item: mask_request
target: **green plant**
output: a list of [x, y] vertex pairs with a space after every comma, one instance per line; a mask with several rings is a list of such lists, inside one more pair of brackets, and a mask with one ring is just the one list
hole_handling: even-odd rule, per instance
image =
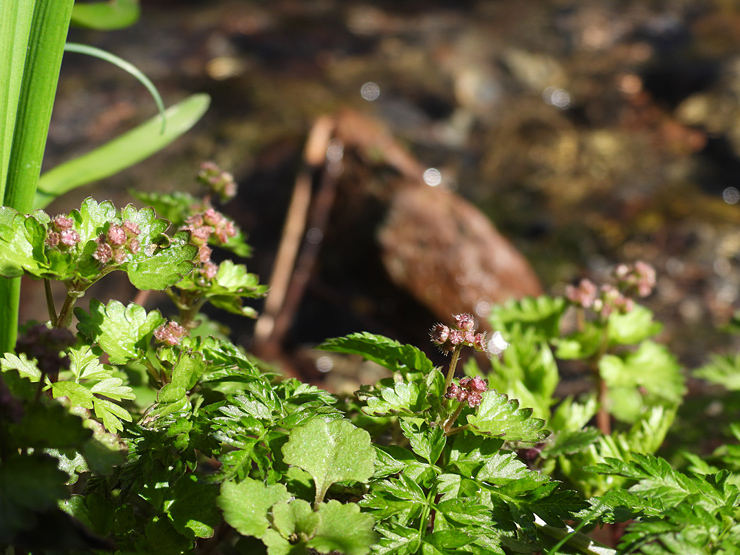
[[[3, 205], [24, 214], [47, 205], [57, 196], [74, 188], [111, 175], [143, 159], [164, 147], [191, 127], [202, 115], [210, 102], [206, 95], [196, 95], [176, 105], [152, 120], [88, 154], [59, 166], [39, 177], [64, 49], [104, 57], [135, 75], [153, 92], [161, 111], [163, 107], [154, 87], [136, 68], [107, 53], [81, 45], [65, 45], [70, 23], [101, 29], [113, 29], [130, 25], [138, 19], [138, 4], [131, 0], [74, 5], [74, 0], [20, 0], [0, 3], [0, 130], [0, 196]], [[16, 339], [20, 293], [20, 280], [15, 278], [0, 280], [0, 320], [6, 324], [0, 328], [0, 353], [12, 350]]]
[[[200, 311], [205, 303], [239, 315], [255, 316], [242, 301], [262, 296], [266, 290], [242, 264], [211, 262], [212, 247], [246, 255], [250, 251], [237, 227], [214, 208], [211, 197], [228, 198], [234, 191], [233, 179], [210, 164], [199, 175], [211, 189], [205, 196], [138, 194], [173, 222], [157, 217], [153, 208], [116, 207], [89, 199], [70, 214], [51, 217], [40, 211], [25, 215], [5, 206], [0, 213], [0, 275], [22, 275], [63, 284], [68, 298], [59, 310], [49, 301], [49, 323], [28, 325], [13, 352], [0, 359], [0, 543], [8, 552], [253, 553], [441, 554], [454, 553], [617, 553], [586, 536], [594, 527], [632, 521], [616, 548], [623, 553], [732, 553], [738, 537], [737, 451], [730, 444], [707, 460], [688, 455], [691, 466], [683, 473], [655, 455], [684, 387], [673, 360], [648, 338], [658, 330], [649, 313], [608, 293], [626, 310], [606, 312], [602, 306], [563, 332], [569, 302], [573, 312], [585, 309], [582, 297], [527, 299], [494, 309], [490, 319], [498, 331], [490, 336], [478, 331], [472, 315], [457, 315], [453, 325], [435, 324], [430, 333], [434, 345], [451, 356], [447, 369], [437, 368], [419, 348], [365, 332], [328, 340], [320, 347], [327, 351], [359, 355], [388, 369], [392, 375], [346, 399], [282, 376], [233, 345]], [[74, 305], [81, 292], [113, 271], [123, 271], [139, 290], [165, 290], [177, 309], [173, 319], [133, 303], [91, 301], [86, 311]], [[596, 379], [595, 392], [580, 399], [556, 399], [557, 359], [582, 360]], [[465, 351], [490, 355], [493, 371], [485, 378], [469, 359], [463, 379], [456, 376], [458, 363]], [[605, 402], [624, 387], [636, 388], [642, 410], [632, 412]], [[663, 391], [636, 377], [636, 367], [662, 369]], [[602, 403], [615, 428], [607, 433], [588, 426]], [[70, 331], [72, 313], [78, 320], [76, 335]]]

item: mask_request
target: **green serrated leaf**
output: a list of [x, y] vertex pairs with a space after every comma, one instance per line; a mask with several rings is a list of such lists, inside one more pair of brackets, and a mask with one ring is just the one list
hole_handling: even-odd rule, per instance
[[528, 297], [518, 300], [512, 300], [503, 305], [496, 306], [492, 309], [489, 319], [493, 329], [503, 332], [512, 331], [517, 327], [524, 330], [529, 329], [534, 330], [534, 338], [538, 341], [547, 341], [559, 337], [560, 331], [560, 320], [568, 305], [563, 298], [559, 297], [554, 298], [546, 296], [541, 296], [536, 298]]
[[34, 218], [22, 215], [12, 208], [8, 207], [0, 207], [0, 276], [7, 278], [21, 276], [25, 272], [37, 278], [43, 277], [48, 269], [48, 261], [44, 255], [44, 242], [46, 234], [45, 227]]
[[216, 500], [219, 495], [218, 485], [199, 482], [197, 476], [193, 474], [186, 474], [175, 484], [172, 494], [173, 501], [169, 506], [167, 511], [174, 527], [177, 531], [190, 539], [196, 538], [209, 538], [213, 536], [215, 528], [222, 520], [216, 505]]
[[605, 355], [599, 362], [599, 370], [602, 377], [609, 387], [641, 387], [651, 394], [674, 404], [678, 404], [681, 400], [685, 389], [684, 380], [677, 360], [666, 347], [651, 341], [644, 341], [636, 351], [623, 356]]
[[268, 511], [275, 504], [281, 502], [287, 502], [291, 497], [283, 484], [276, 484], [266, 486], [260, 482], [246, 477], [241, 483], [236, 483], [231, 481], [223, 482], [220, 489], [220, 494], [217, 499], [217, 505], [222, 509], [225, 521], [243, 535], [262, 538], [270, 526]]
[[545, 424], [544, 420], [531, 417], [532, 409], [520, 409], [518, 401], [514, 399], [510, 400], [506, 395], [499, 394], [494, 390], [490, 390], [483, 393], [483, 399], [475, 414], [468, 415], [467, 419], [470, 430], [479, 433], [499, 437], [508, 441], [518, 441], [535, 443], [543, 440], [549, 435], [549, 431], [542, 429]]
[[610, 345], [632, 345], [637, 344], [659, 333], [663, 327], [661, 323], [653, 321], [653, 313], [645, 307], [640, 305], [635, 305], [633, 309], [628, 313], [622, 314], [614, 312], [610, 315], [608, 323], [608, 340]]
[[414, 452], [415, 453], [428, 461], [430, 465], [435, 465], [439, 459], [446, 444], [446, 437], [443, 428], [439, 426], [431, 427], [422, 418], [400, 418], [399, 423], [403, 434], [407, 437]]
[[694, 371], [693, 375], [698, 378], [706, 380], [712, 383], [718, 384], [723, 386], [730, 391], [740, 391], [740, 354], [728, 355], [715, 355], [710, 355], [710, 359], [709, 363]]
[[418, 372], [425, 376], [434, 368], [433, 363], [416, 347], [409, 345], [403, 345], [386, 337], [365, 332], [352, 334], [344, 337], [330, 339], [316, 348], [323, 350], [360, 355], [369, 360], [377, 363], [393, 372], [399, 372], [405, 376], [414, 371]]
[[371, 396], [364, 393], [360, 393], [360, 398], [367, 398], [367, 405], [361, 409], [366, 414], [376, 416], [389, 415], [391, 414], [396, 415], [400, 414], [405, 415], [416, 415], [422, 410], [426, 398], [420, 386], [417, 382], [394, 382], [392, 387], [380, 386], [378, 393], [379, 396]]
[[309, 503], [301, 499], [295, 499], [289, 503], [283, 502], [275, 504], [272, 509], [272, 516], [273, 526], [284, 538], [289, 539], [294, 535], [300, 534], [304, 537], [309, 538], [314, 536], [321, 520], [319, 513], [314, 512]]
[[126, 307], [117, 300], [111, 300], [107, 306], [92, 298], [89, 307], [89, 313], [79, 308], [74, 311], [79, 321], [77, 329], [92, 341], [97, 343], [109, 356], [111, 364], [121, 364], [142, 358], [146, 353], [151, 335], [157, 327], [163, 324], [165, 320], [158, 311], [147, 312], [143, 307], [132, 303]]
[[284, 462], [299, 467], [310, 473], [314, 480], [316, 488], [316, 505], [323, 500], [327, 491], [332, 484], [341, 481], [351, 481], [366, 482], [374, 473], [375, 452], [370, 443], [370, 435], [364, 430], [357, 428], [345, 420], [336, 420], [328, 421], [316, 418], [304, 425], [291, 431], [289, 440], [282, 448]]
[[28, 379], [32, 382], [38, 382], [41, 378], [42, 373], [34, 362], [28, 360], [25, 354], [18, 356], [12, 353], [7, 352], [0, 361], [0, 367], [4, 373], [11, 370], [16, 370], [20, 376]]
[[198, 251], [198, 247], [189, 242], [189, 235], [185, 232], [178, 232], [172, 238], [170, 244], [155, 251], [153, 255], [148, 255], [146, 246], [142, 248], [127, 265], [125, 269], [132, 285], [141, 290], [163, 290], [178, 283], [185, 276], [191, 272], [194, 266], [193, 260]]
[[314, 535], [307, 545], [321, 553], [329, 553], [333, 551], [337, 551], [346, 555], [364, 555], [369, 552], [376, 539], [376, 535], [373, 530], [374, 520], [372, 516], [361, 512], [359, 506], [353, 503], [345, 504], [333, 500], [326, 503], [321, 503], [318, 507], [317, 514], [321, 519]]

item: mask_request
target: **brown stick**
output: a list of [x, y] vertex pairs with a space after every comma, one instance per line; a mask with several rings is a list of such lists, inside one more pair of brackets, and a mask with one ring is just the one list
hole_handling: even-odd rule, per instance
[[312, 174], [323, 165], [328, 145], [335, 126], [335, 119], [324, 115], [316, 121], [309, 134], [303, 154], [305, 165], [298, 174], [284, 225], [280, 244], [270, 280], [270, 287], [263, 311], [255, 326], [254, 345], [255, 351], [265, 351], [274, 340], [275, 334], [275, 321], [284, 304], [286, 295], [293, 275], [293, 271], [306, 226], [306, 221], [311, 200]]

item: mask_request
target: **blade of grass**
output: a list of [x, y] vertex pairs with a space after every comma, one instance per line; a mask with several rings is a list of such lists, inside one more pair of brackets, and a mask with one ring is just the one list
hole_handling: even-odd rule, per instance
[[67, 43], [64, 51], [85, 54], [107, 61], [132, 75], [144, 85], [153, 97], [158, 108], [162, 118], [161, 127], [161, 133], [164, 134], [166, 127], [166, 120], [164, 104], [161, 97], [154, 84], [134, 65], [113, 54], [91, 46], [74, 43]]
[[[34, 201], [59, 75], [64, 45], [66, 41], [74, 0], [37, 0], [34, 8], [27, 45], [28, 49], [26, 56], [13, 133], [13, 142], [10, 154], [3, 204], [14, 208], [22, 213], [30, 212]], [[17, 334], [20, 297], [20, 278], [0, 280], [0, 353], [14, 349]], [[1, 2], [4, 6], [15, 2]], [[28, 8], [28, 3], [21, 6]]]
[[0, 84], [5, 84], [0, 86], [0, 199], [4, 198], [8, 167], [10, 156], [17, 109], [34, 7], [36, 0], [19, 0], [15, 2], [0, 2]]
[[160, 150], [191, 128], [206, 111], [210, 102], [210, 97], [205, 94], [195, 94], [167, 109], [166, 114], [168, 125], [165, 134], [159, 134], [160, 116], [155, 116], [137, 127], [90, 152], [54, 168], [40, 178], [34, 209], [44, 208], [57, 196], [78, 187], [110, 176], [137, 163]]
[[110, 2], [95, 2], [87, 4], [79, 4], [75, 5], [72, 13], [72, 24], [79, 27], [83, 27], [100, 30], [112, 30], [121, 29], [132, 25], [139, 19], [140, 11], [138, 0], [114, 0]]

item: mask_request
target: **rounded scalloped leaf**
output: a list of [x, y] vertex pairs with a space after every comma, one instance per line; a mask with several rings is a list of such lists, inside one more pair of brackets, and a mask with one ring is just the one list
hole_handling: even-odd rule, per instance
[[141, 290], [162, 290], [177, 283], [194, 268], [193, 260], [198, 251], [198, 247], [189, 242], [189, 235], [185, 233], [176, 233], [169, 245], [159, 248], [153, 255], [148, 256], [144, 247], [125, 268], [132, 285]]
[[289, 440], [282, 448], [285, 463], [305, 469], [313, 478], [316, 488], [316, 503], [321, 502], [330, 486], [334, 483], [342, 481], [352, 481], [365, 482], [374, 474], [375, 451], [371, 444], [369, 432], [356, 427], [347, 420], [333, 420], [328, 422], [318, 417], [291, 431]]
[[159, 326], [166, 321], [157, 310], [148, 312], [142, 307], [132, 303], [127, 306], [116, 300], [111, 300], [107, 306], [93, 298], [89, 306], [89, 313], [79, 308], [75, 309], [75, 314], [79, 321], [77, 327], [80, 332], [91, 340], [95, 342], [109, 355], [109, 359], [112, 364], [121, 364], [143, 357], [146, 351], [149, 335]]

